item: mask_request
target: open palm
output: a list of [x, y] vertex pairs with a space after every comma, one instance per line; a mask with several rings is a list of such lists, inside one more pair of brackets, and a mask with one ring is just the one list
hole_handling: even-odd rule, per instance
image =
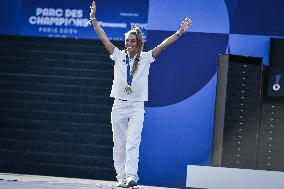
[[182, 22], [180, 29], [180, 30], [183, 34], [191, 24], [192, 20], [191, 22], [191, 19], [187, 18], [185, 18]]
[[90, 7], [91, 10], [90, 14], [90, 18], [93, 19], [94, 19], [96, 11], [96, 5], [94, 1], [93, 1]]

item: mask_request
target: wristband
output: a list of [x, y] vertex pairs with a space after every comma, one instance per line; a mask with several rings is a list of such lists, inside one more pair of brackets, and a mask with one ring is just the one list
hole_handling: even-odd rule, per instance
[[173, 35], [177, 35], [175, 36], [179, 37], [183, 34], [181, 34], [180, 31], [178, 31]]
[[92, 25], [91, 22], [95, 20], [96, 20], [95, 16], [94, 18], [90, 18], [88, 22], [87, 23], [87, 24]]

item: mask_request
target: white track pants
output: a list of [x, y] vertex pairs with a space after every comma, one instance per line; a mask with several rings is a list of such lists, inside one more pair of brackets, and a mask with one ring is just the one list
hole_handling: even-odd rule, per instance
[[116, 170], [117, 175], [117, 179], [120, 181], [128, 175], [134, 175], [138, 180], [137, 171], [138, 173], [139, 150], [144, 119], [144, 102], [136, 102], [124, 101], [117, 99], [115, 99], [112, 109], [111, 118], [112, 127], [113, 135], [113, 140], [114, 144], [113, 153], [114, 166]]

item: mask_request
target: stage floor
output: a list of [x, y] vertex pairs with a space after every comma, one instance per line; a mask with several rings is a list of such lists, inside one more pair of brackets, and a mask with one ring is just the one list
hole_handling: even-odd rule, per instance
[[[9, 173], [0, 173], [0, 189], [122, 189], [115, 186], [118, 183], [114, 181], [93, 180], [87, 179], [68, 178], [60, 177], [41, 176], [35, 175], [13, 174]], [[163, 187], [145, 186], [139, 185], [138, 188], [145, 189], [163, 189]]]

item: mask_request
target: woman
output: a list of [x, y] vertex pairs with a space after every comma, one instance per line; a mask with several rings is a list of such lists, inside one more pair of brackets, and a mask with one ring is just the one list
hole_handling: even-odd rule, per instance
[[95, 17], [96, 9], [96, 5], [94, 1], [90, 8], [91, 8], [90, 19], [99, 38], [110, 54], [110, 58], [115, 61], [114, 68], [114, 78], [110, 96], [114, 98], [114, 103], [112, 108], [111, 119], [113, 135], [113, 140], [114, 144], [113, 153], [114, 166], [116, 170], [118, 183], [117, 186], [122, 187], [132, 187], [137, 185], [138, 177], [137, 173], [138, 171], [139, 147], [141, 140], [141, 134], [143, 126], [144, 116], [144, 102], [148, 100], [148, 79], [150, 64], [155, 61], [155, 58], [167, 47], [178, 39], [186, 30], [191, 24], [191, 20], [187, 18], [183, 20], [180, 28], [177, 32], [166, 39], [152, 50], [143, 53], [143, 48], [144, 44], [141, 30], [137, 28], [132, 29], [125, 34], [125, 50], [120, 50], [112, 44], [101, 27], [99, 25]]

